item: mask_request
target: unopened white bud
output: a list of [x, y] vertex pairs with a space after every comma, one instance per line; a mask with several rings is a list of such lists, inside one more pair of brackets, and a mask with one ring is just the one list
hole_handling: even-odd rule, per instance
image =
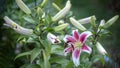
[[53, 17], [52, 18], [53, 21], [56, 21], [64, 17], [69, 11], [71, 7], [71, 5], [70, 0], [68, 0], [65, 7], [61, 10]]
[[82, 24], [86, 24], [91, 22], [91, 17], [95, 18], [93, 19], [96, 20], [96, 17], [95, 16], [91, 16], [86, 18], [84, 18], [77, 21]]
[[69, 25], [68, 23], [64, 23], [64, 24], [59, 25], [55, 27], [54, 28], [54, 29], [56, 32], [64, 29]]
[[104, 49], [102, 45], [98, 42], [96, 44], [97, 50], [98, 50], [100, 54], [104, 55], [107, 54], [106, 50]]
[[105, 20], [101, 20], [97, 31], [98, 33], [101, 29], [102, 30], [104, 23], [105, 25]]
[[52, 4], [56, 9], [60, 11], [61, 9], [57, 4], [53, 3]]
[[38, 6], [37, 11], [38, 15], [42, 16], [43, 14], [43, 12], [41, 8], [39, 7]]
[[87, 30], [86, 29], [85, 27], [72, 17], [71, 16], [70, 21], [75, 27], [76, 27], [83, 31]]
[[106, 28], [107, 28], [113, 24], [115, 21], [116, 23], [116, 20], [120, 17], [117, 15], [113, 17], [106, 22], [103, 27]]
[[60, 24], [64, 24], [64, 20], [61, 20], [57, 23]]
[[28, 5], [24, 5], [26, 4], [21, 0], [16, 0], [17, 5], [19, 6], [22, 11], [23, 11], [27, 14], [31, 14], [31, 10], [26, 6]]
[[17, 32], [24, 35], [29, 35], [33, 34], [33, 30], [31, 29], [29, 29], [22, 27], [10, 19], [9, 17], [5, 16], [4, 19], [6, 23], [5, 25], [6, 25], [11, 28], [15, 30]]
[[49, 33], [48, 33], [47, 35], [47, 39], [53, 44], [58, 44], [62, 42], [53, 34]]

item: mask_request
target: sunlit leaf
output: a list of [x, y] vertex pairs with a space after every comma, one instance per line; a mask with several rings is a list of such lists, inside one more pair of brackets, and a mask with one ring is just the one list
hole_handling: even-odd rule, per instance
[[50, 62], [52, 63], [56, 63], [64, 65], [68, 63], [68, 60], [66, 59], [62, 56], [54, 56], [56, 57], [51, 57]]
[[27, 52], [21, 53], [16, 56], [14, 60], [15, 60], [20, 57], [30, 55], [31, 53], [31, 51]]
[[34, 48], [31, 52], [31, 64], [35, 59], [36, 58], [38, 57], [40, 53], [40, 49], [38, 48]]
[[43, 50], [42, 49], [44, 61], [44, 68], [50, 68], [50, 64], [47, 56], [46, 55], [45, 51]]

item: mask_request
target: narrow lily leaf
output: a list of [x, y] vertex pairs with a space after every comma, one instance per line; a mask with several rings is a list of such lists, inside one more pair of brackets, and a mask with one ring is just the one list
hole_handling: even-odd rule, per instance
[[56, 9], [60, 11], [61, 9], [56, 3], [52, 3], [52, 4]]
[[44, 61], [44, 68], [50, 68], [50, 64], [47, 56], [46, 55], [45, 51], [43, 50], [42, 50]]
[[75, 68], [71, 66], [75, 65], [74, 64], [73, 61], [72, 61], [68, 62], [68, 64], [64, 67], [67, 68]]
[[[27, 66], [25, 66], [25, 68], [39, 68], [41, 67], [37, 64], [30, 64]], [[24, 68], [24, 67], [20, 67], [23, 68]]]
[[20, 57], [30, 55], [31, 53], [31, 51], [27, 52], [21, 53], [16, 56], [14, 60], [15, 60]]
[[65, 7], [56, 14], [52, 19], [54, 21], [56, 21], [64, 17], [69, 11], [71, 7], [71, 5], [70, 0], [68, 0]]
[[69, 61], [63, 57], [61, 56], [62, 57], [58, 56], [54, 56], [56, 57], [51, 57], [50, 62], [53, 63], [63, 64], [64, 65], [68, 63]]
[[35, 20], [30, 17], [26, 16], [22, 17], [24, 18], [24, 20], [30, 23], [35, 24]]
[[25, 12], [27, 14], [31, 14], [31, 11], [27, 6], [22, 0], [16, 0], [17, 5], [19, 6], [21, 10]]
[[75, 27], [76, 27], [83, 31], [85, 31], [87, 29], [76, 20], [72, 17], [71, 16], [70, 21]]
[[65, 55], [63, 54], [64, 48], [63, 47], [56, 45], [52, 46], [51, 47], [51, 54]]
[[118, 15], [117, 15], [113, 17], [106, 22], [103, 27], [106, 28], [110, 27], [114, 22], [116, 22], [119, 17]]
[[40, 53], [40, 49], [38, 48], [34, 48], [31, 52], [31, 62], [30, 60], [31, 64], [35, 59], [36, 58], [37, 58]]
[[70, 24], [66, 23], [64, 24], [62, 24], [58, 26], [54, 27], [54, 29], [56, 32], [64, 29]]
[[91, 59], [92, 62], [95, 63], [98, 61], [99, 61], [102, 56], [103, 55], [94, 55]]

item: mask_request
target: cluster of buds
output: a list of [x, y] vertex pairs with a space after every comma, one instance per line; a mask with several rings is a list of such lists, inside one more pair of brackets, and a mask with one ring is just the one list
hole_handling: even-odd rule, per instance
[[[93, 20], [94, 21], [96, 20], [96, 18], [93, 14], [93, 16], [88, 17], [78, 20], [74, 19], [76, 18], [70, 17], [69, 19], [72, 25], [79, 29], [79, 30], [83, 31], [85, 31], [80, 34], [79, 34], [78, 30], [73, 30], [73, 36], [68, 36], [66, 35], [64, 39], [65, 41], [69, 46], [64, 50], [65, 54], [72, 52], [73, 63], [77, 66], [80, 64], [79, 61], [80, 58], [79, 58], [82, 51], [86, 52], [90, 54], [92, 51], [91, 47], [89, 47], [89, 46], [85, 44], [85, 42], [89, 36], [93, 35], [92, 32], [86, 30], [88, 29], [81, 24], [86, 24], [91, 22], [92, 25], [95, 26], [94, 24], [96, 24], [95, 22], [92, 23], [91, 21]], [[71, 3], [70, 0], [67, 0], [65, 7], [62, 9], [60, 9], [54, 2], [53, 5], [54, 6], [60, 11], [57, 14], [52, 17], [52, 21], [54, 22], [58, 21], [58, 22], [60, 25], [53, 27], [53, 29], [56, 33], [57, 32], [64, 29], [68, 26], [70, 25], [68, 23], [64, 23], [64, 21], [63, 20], [59, 20], [61, 19], [69, 12], [71, 7]], [[3, 25], [5, 25], [11, 28], [17, 32], [24, 35], [32, 35], [33, 33], [33, 29], [31, 29], [25, 28], [19, 25], [9, 18], [10, 17], [5, 16], [4, 19], [6, 23]], [[100, 25], [98, 27], [97, 31], [98, 33], [101, 29], [110, 27], [118, 18], [120, 16], [116, 15], [105, 23], [105, 20], [101, 20]], [[60, 39], [58, 37], [51, 33], [48, 33], [47, 36], [48, 41], [52, 42], [50, 43], [53, 44], [57, 44], [61, 43]], [[31, 14], [31, 10], [26, 6], [22, 0], [16, 0], [17, 5], [19, 6], [22, 11], [23, 11], [27, 14]], [[103, 47], [98, 41], [96, 44], [96, 47], [100, 54], [105, 55], [107, 54], [106, 50]], [[43, 0], [42, 5], [41, 3], [41, 7], [38, 7], [37, 10], [38, 15], [43, 16], [41, 15], [45, 16], [43, 11], [42, 12], [42, 7], [46, 4], [48, 0]]]

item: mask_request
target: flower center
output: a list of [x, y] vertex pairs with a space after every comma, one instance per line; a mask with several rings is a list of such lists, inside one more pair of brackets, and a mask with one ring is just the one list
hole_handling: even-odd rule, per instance
[[80, 42], [75, 42], [75, 48], [78, 47], [82, 48], [80, 47], [82, 47], [82, 43]]

